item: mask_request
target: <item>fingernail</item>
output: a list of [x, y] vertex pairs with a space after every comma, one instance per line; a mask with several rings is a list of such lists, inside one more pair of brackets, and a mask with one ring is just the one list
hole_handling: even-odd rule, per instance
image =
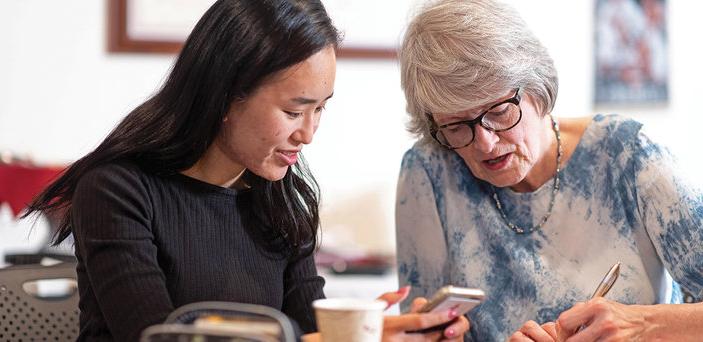
[[450, 310], [448, 314], [449, 318], [456, 318], [458, 315], [457, 311], [452, 309], [453, 310]]
[[453, 329], [449, 329], [445, 331], [445, 336], [448, 337], [452, 337], [456, 334], [455, 333]]

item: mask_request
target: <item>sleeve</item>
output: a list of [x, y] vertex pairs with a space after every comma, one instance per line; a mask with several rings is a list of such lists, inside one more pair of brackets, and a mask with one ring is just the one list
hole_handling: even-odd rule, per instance
[[284, 277], [284, 294], [282, 311], [296, 322], [303, 333], [310, 333], [316, 331], [316, 322], [312, 303], [314, 300], [324, 298], [323, 288], [325, 283], [324, 279], [318, 275], [315, 265], [314, 257], [311, 255], [291, 262], [286, 269]]
[[[411, 285], [410, 299], [418, 296], [429, 297], [438, 289], [446, 284], [446, 273], [447, 255], [446, 240], [436, 204], [438, 200], [431, 184], [429, 175], [416, 154], [411, 150], [406, 153], [403, 160], [397, 187], [396, 206], [396, 239], [399, 286]], [[401, 305], [401, 311], [406, 312], [409, 308], [412, 300], [406, 300]]]
[[153, 241], [154, 237], [150, 228], [152, 214], [147, 191], [138, 175], [126, 168], [111, 166], [91, 171], [82, 178], [73, 196], [72, 212], [72, 228], [76, 244], [76, 251], [82, 261], [91, 288], [100, 311], [114, 339], [120, 341], [136, 341], [144, 328], [163, 321], [173, 308], [165, 283], [165, 277], [157, 261], [157, 249]]
[[635, 168], [638, 208], [644, 226], [662, 262], [675, 281], [677, 282], [698, 301], [703, 300], [703, 227], [703, 197], [700, 186], [694, 183], [668, 150], [652, 142], [644, 133], [640, 132], [637, 143], [637, 154], [641, 157], [635, 158]]

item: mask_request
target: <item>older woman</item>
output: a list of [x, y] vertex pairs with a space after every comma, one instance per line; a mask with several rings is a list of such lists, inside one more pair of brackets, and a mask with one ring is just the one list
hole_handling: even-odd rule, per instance
[[[557, 73], [546, 50], [512, 9], [494, 1], [442, 0], [425, 7], [409, 25], [400, 53], [403, 86], [411, 119], [409, 128], [420, 140], [404, 156], [398, 187], [397, 208], [397, 233], [400, 283], [414, 286], [412, 296], [426, 296], [446, 284], [482, 288], [488, 296], [485, 302], [469, 314], [471, 339], [478, 341], [504, 340], [510, 336], [516, 340], [549, 340], [573, 336], [573, 341], [622, 338], [700, 336], [703, 311], [701, 304], [661, 305], [639, 305], [635, 304], [681, 303], [681, 287], [698, 299], [703, 298], [703, 200], [700, 192], [679, 175], [669, 152], [650, 140], [639, 123], [616, 116], [596, 116], [592, 118], [557, 119], [552, 113], [558, 90]], [[605, 299], [587, 301], [605, 273], [617, 261], [623, 264], [620, 278]], [[554, 320], [559, 324], [538, 325]]]

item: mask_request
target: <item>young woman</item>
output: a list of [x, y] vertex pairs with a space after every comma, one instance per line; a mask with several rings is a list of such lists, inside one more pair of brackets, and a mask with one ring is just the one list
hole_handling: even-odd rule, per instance
[[[75, 239], [80, 297], [80, 340], [136, 340], [145, 327], [161, 322], [175, 308], [191, 302], [210, 300], [263, 304], [283, 311], [307, 333], [316, 330], [311, 301], [323, 297], [323, 279], [317, 275], [312, 254], [317, 244], [318, 214], [318, 195], [315, 182], [300, 158], [301, 148], [311, 142], [326, 102], [332, 97], [335, 74], [335, 49], [340, 39], [320, 1], [298, 0], [219, 0], [205, 14], [193, 30], [162, 89], [128, 115], [95, 150], [76, 162], [32, 203], [29, 213], [43, 211], [64, 213], [56, 243], [73, 234]], [[384, 338], [404, 338], [405, 332], [436, 325], [456, 318], [451, 312], [438, 314], [411, 314], [386, 318]], [[443, 331], [411, 337], [422, 340], [459, 337], [468, 329], [468, 322], [461, 317]], [[392, 304], [406, 296], [408, 289], [383, 296]]]

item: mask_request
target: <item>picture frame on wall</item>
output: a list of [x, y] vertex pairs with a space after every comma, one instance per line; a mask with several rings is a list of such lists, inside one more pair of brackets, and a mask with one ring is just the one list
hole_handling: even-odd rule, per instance
[[596, 0], [595, 19], [595, 104], [638, 104], [667, 103], [669, 96], [669, 73], [666, 0]]
[[[216, 0], [108, 0], [108, 51], [114, 53], [163, 53], [172, 54], [177, 53], [197, 21]], [[342, 33], [344, 39], [338, 53], [339, 58], [369, 58], [392, 59], [396, 58], [401, 35], [412, 7], [421, 1], [410, 0], [401, 2], [391, 1], [356, 0], [322, 0], [335, 25]]]

